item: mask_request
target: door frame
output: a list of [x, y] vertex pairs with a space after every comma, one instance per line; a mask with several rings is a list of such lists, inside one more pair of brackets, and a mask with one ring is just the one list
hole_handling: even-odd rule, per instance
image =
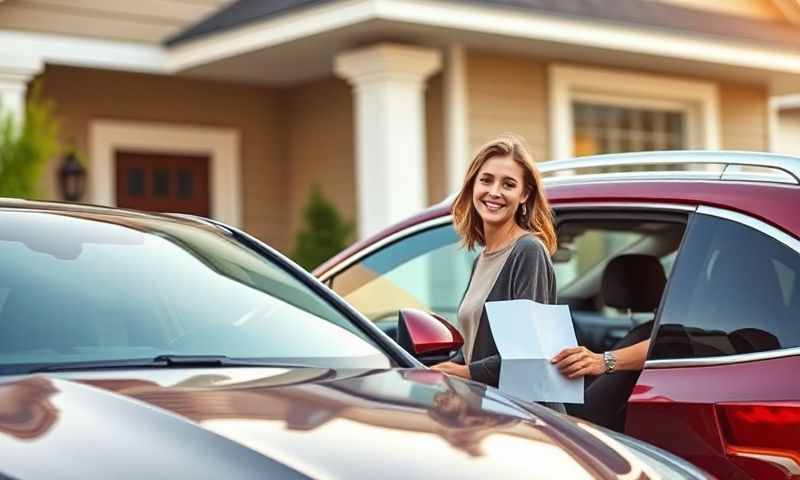
[[116, 150], [130, 150], [148, 153], [159, 153], [205, 155], [209, 156], [209, 197], [211, 217], [234, 227], [241, 227], [242, 192], [241, 187], [240, 133], [236, 129], [150, 122], [98, 119], [90, 122], [89, 134], [90, 156], [90, 202], [101, 205], [116, 206]]

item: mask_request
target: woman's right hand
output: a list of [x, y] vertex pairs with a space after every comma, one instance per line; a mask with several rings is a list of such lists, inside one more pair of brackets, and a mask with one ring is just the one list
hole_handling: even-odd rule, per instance
[[571, 379], [579, 378], [588, 375], [600, 375], [606, 373], [606, 365], [602, 354], [595, 353], [581, 346], [564, 349], [551, 359], [551, 363], [556, 365], [561, 373]]

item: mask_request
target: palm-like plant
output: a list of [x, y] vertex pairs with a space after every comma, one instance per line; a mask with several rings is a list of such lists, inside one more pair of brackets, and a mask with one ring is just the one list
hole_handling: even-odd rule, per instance
[[59, 149], [58, 137], [59, 125], [55, 117], [53, 102], [42, 98], [40, 84], [36, 83], [33, 87], [26, 105], [25, 119], [21, 122], [8, 113], [0, 115], [0, 197], [36, 198], [39, 194], [38, 188], [41, 175], [46, 163]]

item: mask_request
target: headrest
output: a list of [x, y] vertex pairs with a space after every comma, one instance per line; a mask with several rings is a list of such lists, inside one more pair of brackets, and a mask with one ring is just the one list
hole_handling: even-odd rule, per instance
[[633, 312], [651, 312], [657, 309], [666, 283], [666, 278], [663, 267], [657, 258], [651, 255], [631, 254], [616, 256], [605, 267], [602, 280], [602, 293], [605, 304], [612, 307], [625, 310], [629, 309]]

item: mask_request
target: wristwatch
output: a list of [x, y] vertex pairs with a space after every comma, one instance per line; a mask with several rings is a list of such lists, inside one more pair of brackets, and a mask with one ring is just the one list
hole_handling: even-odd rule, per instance
[[614, 372], [616, 368], [616, 363], [617, 361], [614, 352], [610, 351], [603, 352], [603, 358], [605, 365], [606, 369], [605, 373], [610, 374]]

